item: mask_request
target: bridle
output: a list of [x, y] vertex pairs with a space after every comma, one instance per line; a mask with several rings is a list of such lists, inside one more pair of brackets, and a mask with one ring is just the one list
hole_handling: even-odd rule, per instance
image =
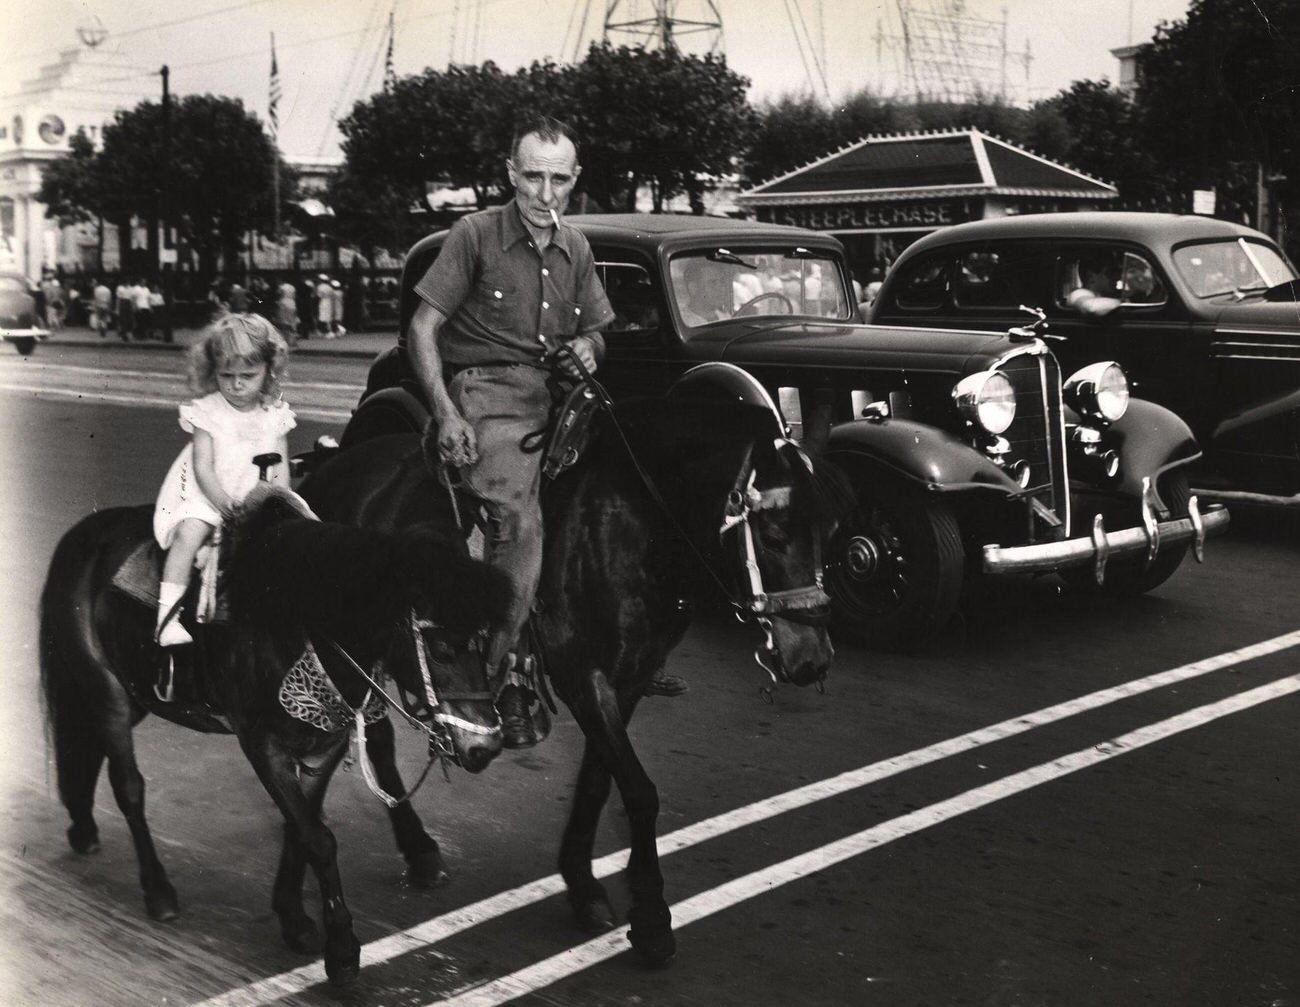
[[[727, 498], [719, 534], [723, 541], [734, 531], [738, 555], [745, 573], [746, 598], [732, 601], [742, 622], [752, 617], [765, 635], [764, 645], [755, 652], [755, 659], [776, 683], [780, 677], [770, 661], [780, 661], [780, 649], [773, 632], [772, 618], [781, 618], [806, 625], [826, 625], [830, 616], [830, 599], [823, 586], [823, 570], [819, 535], [813, 535], [813, 584], [771, 592], [766, 590], [758, 557], [758, 551], [750, 516], [755, 512], [769, 510], [789, 510], [794, 487], [788, 486], [760, 490], [756, 487], [757, 469], [751, 464], [753, 444], [746, 451], [739, 474]], [[793, 440], [782, 437], [774, 441], [777, 453], [792, 452], [811, 475], [812, 461]]]
[[[435, 760], [441, 764], [445, 778], [449, 778], [448, 765], [459, 765], [459, 758], [451, 733], [453, 727], [468, 733], [489, 736], [502, 734], [499, 723], [488, 727], [461, 718], [443, 707], [443, 701], [492, 701], [495, 695], [490, 691], [437, 691], [430, 668], [430, 658], [423, 631], [439, 628], [437, 624], [418, 617], [413, 610], [406, 621], [420, 673], [419, 680], [421, 695], [412, 697], [398, 684], [400, 701], [392, 697], [383, 687], [382, 661], [375, 676], [366, 671], [341, 645], [330, 639], [331, 647], [369, 687], [366, 695], [353, 712], [358, 761], [368, 788], [390, 808], [408, 802], [426, 779]], [[365, 733], [366, 721], [365, 710], [373, 696], [426, 737], [428, 758], [419, 778], [400, 799], [388, 794], [378, 782], [366, 751]]]
[[[642, 465], [615, 414], [611, 397], [569, 346], [562, 345], [552, 352], [552, 358], [566, 358], [575, 366], [580, 381], [590, 388], [614, 429], [645, 488], [736, 611], [737, 616], [743, 623], [752, 618], [764, 633], [764, 643], [753, 656], [775, 684], [783, 679], [777, 668], [784, 668], [772, 625], [773, 617], [808, 625], [823, 625], [830, 620], [830, 599], [824, 588], [819, 534], [813, 534], [814, 584], [772, 592], [767, 591], [758, 560], [758, 549], [749, 516], [756, 511], [790, 509], [794, 488], [790, 486], [760, 490], [755, 487], [757, 471], [752, 462], [754, 443], [748, 444], [736, 479], [726, 501], [719, 537], [724, 542], [730, 533], [736, 532], [737, 553], [744, 572], [745, 597], [737, 597], [683, 528], [654, 481]], [[811, 477], [813, 462], [797, 443], [783, 436], [773, 440], [778, 456], [792, 452]], [[824, 687], [820, 680], [817, 685], [820, 692]]]

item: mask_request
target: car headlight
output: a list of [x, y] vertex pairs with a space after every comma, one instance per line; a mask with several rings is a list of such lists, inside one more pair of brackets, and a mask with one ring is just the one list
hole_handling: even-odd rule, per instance
[[1015, 394], [1011, 382], [1002, 374], [996, 371], [985, 371], [967, 376], [959, 381], [952, 393], [955, 404], [962, 418], [968, 423], [992, 435], [1001, 434], [1009, 428], [1015, 416], [1016, 409]]
[[1067, 405], [1082, 416], [1095, 422], [1112, 423], [1120, 419], [1127, 410], [1130, 396], [1127, 378], [1120, 366], [1112, 361], [1102, 361], [1088, 366], [1074, 373], [1063, 385], [1063, 393]]

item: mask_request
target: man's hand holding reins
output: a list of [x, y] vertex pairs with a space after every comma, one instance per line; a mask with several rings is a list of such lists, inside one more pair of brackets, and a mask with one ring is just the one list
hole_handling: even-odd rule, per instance
[[439, 458], [444, 465], [459, 468], [475, 464], [478, 458], [475, 430], [454, 408], [434, 420], [438, 426], [438, 448]]
[[[595, 373], [598, 363], [593, 340], [586, 336], [577, 336], [568, 343], [569, 347], [589, 373]], [[581, 376], [578, 369], [567, 356], [561, 356], [560, 365], [564, 372], [575, 378]]]

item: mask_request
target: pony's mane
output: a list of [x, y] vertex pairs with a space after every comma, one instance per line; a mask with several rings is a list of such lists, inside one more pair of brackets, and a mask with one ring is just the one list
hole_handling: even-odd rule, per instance
[[502, 614], [508, 602], [508, 584], [504, 575], [465, 555], [463, 547], [427, 528], [388, 533], [305, 518], [274, 496], [256, 508], [235, 527], [226, 569], [235, 619], [274, 625], [291, 622], [335, 632], [339, 636], [370, 631], [399, 617], [413, 607], [431, 606], [433, 617], [454, 632], [469, 632]]
[[[738, 472], [740, 455], [748, 444], [754, 444], [754, 461], [759, 464], [771, 459], [780, 431], [771, 413], [764, 407], [711, 396], [677, 395], [664, 398], [636, 398], [623, 401], [616, 408], [616, 417], [638, 457], [655, 478], [679, 483], [683, 489], [713, 487], [725, 480], [724, 492]], [[849, 480], [837, 466], [822, 460], [815, 461], [811, 475], [797, 459], [790, 458], [791, 468], [796, 468], [793, 504], [796, 518], [829, 524], [842, 518], [853, 508], [854, 494]], [[602, 438], [603, 443], [617, 442], [617, 436], [606, 430]], [[735, 465], [719, 464], [719, 460], [735, 455]]]

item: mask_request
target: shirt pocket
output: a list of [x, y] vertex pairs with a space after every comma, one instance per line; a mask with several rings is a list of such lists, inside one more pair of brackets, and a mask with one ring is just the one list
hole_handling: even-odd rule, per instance
[[580, 302], [562, 299], [558, 303], [558, 316], [554, 319], [555, 325], [555, 335], [559, 337], [570, 337], [581, 330], [583, 321], [582, 308]]
[[478, 313], [482, 321], [490, 327], [513, 327], [517, 319], [518, 295], [516, 284], [511, 280], [503, 276], [495, 276], [488, 274], [480, 278], [476, 284], [474, 297]]

